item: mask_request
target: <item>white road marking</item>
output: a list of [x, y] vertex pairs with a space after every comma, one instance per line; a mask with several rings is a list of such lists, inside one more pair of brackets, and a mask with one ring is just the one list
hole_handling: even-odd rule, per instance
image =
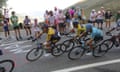
[[25, 41], [21, 41], [10, 43], [6, 44], [5, 42], [5, 44], [1, 44], [0, 46], [6, 46], [16, 44], [22, 44], [26, 42], [30, 42], [27, 40]]
[[22, 49], [13, 49], [11, 50], [9, 51], [11, 52], [18, 51]]
[[84, 65], [73, 67], [65, 69], [64, 69], [53, 71], [51, 72], [69, 72], [73, 71], [82, 70], [84, 69], [96, 67], [105, 65], [117, 63], [120, 63], [120, 59], [116, 59], [114, 60], [105, 61], [101, 62], [95, 63]]
[[23, 50], [22, 49], [20, 50], [16, 50], [18, 51], [14, 52], [14, 54], [21, 53], [22, 53]]

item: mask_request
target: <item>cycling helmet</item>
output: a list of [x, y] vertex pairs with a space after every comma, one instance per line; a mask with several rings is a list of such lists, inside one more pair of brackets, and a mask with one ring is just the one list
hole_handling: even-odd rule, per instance
[[93, 27], [92, 24], [88, 23], [90, 24], [86, 24], [86, 31], [90, 31], [92, 28]]
[[48, 25], [47, 24], [43, 24], [42, 27], [43, 30], [45, 28], [48, 29]]

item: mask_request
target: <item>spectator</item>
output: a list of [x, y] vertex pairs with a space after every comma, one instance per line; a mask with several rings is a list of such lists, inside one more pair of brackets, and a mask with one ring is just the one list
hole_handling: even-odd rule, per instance
[[56, 6], [54, 9], [53, 15], [55, 16], [55, 24], [57, 27], [58, 23], [58, 17], [57, 17], [59, 10]]
[[107, 27], [110, 28], [111, 26], [111, 21], [112, 13], [110, 9], [111, 8], [108, 8], [105, 14], [106, 25], [106, 29]]
[[74, 7], [73, 7], [69, 9], [69, 13], [72, 19], [74, 17], [74, 13], [75, 13]]
[[78, 19], [81, 20], [81, 11], [79, 7], [77, 7], [75, 13], [76, 14], [78, 15]]
[[8, 22], [9, 25], [9, 12], [12, 8], [9, 9], [5, 8], [4, 11], [4, 16], [5, 18]]
[[4, 32], [6, 39], [11, 38], [10, 36], [9, 27], [8, 29], [8, 24], [9, 24], [7, 19], [5, 17], [3, 21], [3, 26]]
[[80, 24], [79, 23], [78, 15], [76, 14], [74, 14], [74, 18], [72, 20], [73, 24], [73, 28], [76, 24]]
[[96, 18], [97, 14], [95, 9], [94, 8], [90, 14], [90, 17], [89, 22], [93, 24], [93, 26], [95, 26]]
[[[116, 22], [118, 27], [120, 27], [120, 10], [119, 10], [116, 15]], [[119, 30], [118, 28], [117, 30]]]
[[104, 6], [103, 8], [102, 6], [100, 10], [104, 17], [106, 11], [105, 10]]
[[49, 13], [47, 9], [44, 15], [44, 19], [46, 24], [48, 24], [48, 23], [49, 19], [48, 21], [49, 17]]
[[51, 27], [55, 26], [55, 16], [53, 15], [53, 11], [50, 11], [49, 13], [50, 15], [48, 20], [49, 22], [49, 26], [53, 26]]
[[100, 11], [98, 11], [96, 21], [98, 25], [98, 28], [103, 29], [102, 27], [103, 25], [103, 13]]
[[86, 18], [84, 10], [82, 7], [81, 11], [82, 23], [82, 24], [86, 24], [85, 23]]
[[64, 24], [65, 17], [62, 10], [59, 10], [58, 17], [59, 30], [61, 34], [63, 34], [65, 30], [65, 22]]
[[24, 23], [24, 27], [26, 32], [26, 35], [29, 36], [28, 40], [32, 38], [31, 25], [31, 21], [28, 16], [25, 16], [24, 22], [22, 23]]
[[[10, 18], [13, 25], [13, 30], [14, 28], [16, 38], [17, 40], [22, 39], [20, 32], [18, 21], [18, 17], [16, 16], [14, 11], [10, 14], [12, 14], [11, 18]], [[18, 36], [19, 36], [19, 37], [18, 38]]]
[[70, 19], [71, 21], [70, 15], [68, 9], [65, 14], [66, 23], [66, 27], [68, 27], [69, 29], [70, 23]]
[[33, 22], [32, 30], [34, 34], [34, 39], [31, 41], [35, 41], [38, 37], [40, 33], [39, 24], [37, 19], [34, 19], [34, 24]]

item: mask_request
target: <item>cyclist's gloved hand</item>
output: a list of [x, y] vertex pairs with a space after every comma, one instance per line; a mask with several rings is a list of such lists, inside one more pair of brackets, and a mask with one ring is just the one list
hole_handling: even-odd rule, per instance
[[107, 32], [106, 35], [111, 36], [113, 35], [109, 32]]

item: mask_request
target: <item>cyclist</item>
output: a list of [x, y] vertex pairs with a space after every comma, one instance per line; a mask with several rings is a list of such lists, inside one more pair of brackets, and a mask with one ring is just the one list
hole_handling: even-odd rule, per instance
[[86, 26], [86, 31], [81, 34], [80, 37], [82, 37], [89, 34], [90, 32], [90, 40], [87, 41], [86, 45], [90, 46], [90, 49], [94, 48], [93, 47], [93, 43], [96, 43], [94, 42], [99, 41], [103, 39], [103, 34], [102, 30], [101, 30], [97, 28], [92, 26], [92, 24], [86, 24], [85, 28]]
[[[13, 25], [13, 28], [15, 32], [16, 38], [17, 40], [22, 39], [20, 32], [18, 21], [18, 16], [16, 16], [14, 11], [10, 14], [12, 14], [11, 18], [10, 18]], [[19, 39], [18, 37], [19, 34]]]
[[118, 39], [120, 44], [120, 10], [119, 10], [116, 16], [116, 23], [118, 24], [107, 32], [105, 33], [107, 34], [111, 34], [109, 33], [115, 30], [117, 31], [115, 33], [118, 35], [113, 34], [115, 35], [112, 37], [114, 42], [115, 39]]
[[[75, 20], [73, 21], [73, 27], [75, 28], [73, 29], [76, 32], [76, 37], [80, 36], [81, 33], [83, 33], [84, 31], [86, 31], [86, 28], [80, 24], [79, 24], [79, 20]], [[75, 29], [75, 30], [74, 29]]]
[[55, 28], [50, 27], [46, 24], [45, 23], [42, 27], [42, 32], [40, 34], [37, 38], [39, 38], [43, 33], [47, 33], [46, 42], [44, 44], [47, 48], [49, 51], [51, 49], [50, 46], [51, 43], [55, 43], [54, 44], [60, 40], [60, 37], [58, 32], [56, 31], [58, 30], [53, 29]]

